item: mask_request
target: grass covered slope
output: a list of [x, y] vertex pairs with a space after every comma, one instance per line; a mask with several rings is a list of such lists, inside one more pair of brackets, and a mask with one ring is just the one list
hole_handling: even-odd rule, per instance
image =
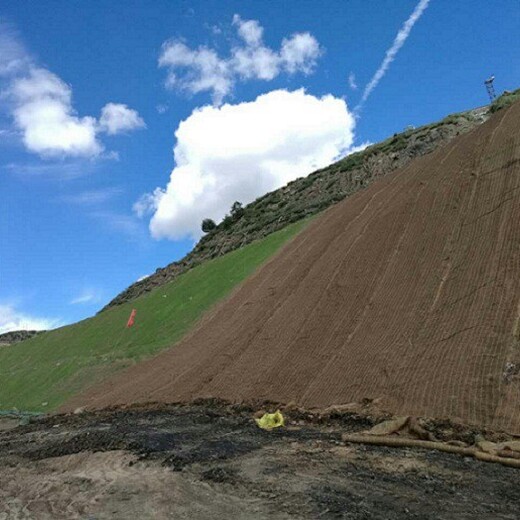
[[[54, 409], [72, 395], [118, 370], [174, 344], [188, 332], [205, 312], [225, 296], [305, 226], [307, 221], [301, 221], [250, 245], [203, 264], [178, 277], [173, 281], [126, 304], [114, 307], [94, 317], [66, 327], [44, 333], [21, 343], [0, 348], [0, 410], [15, 408], [34, 411]], [[131, 329], [126, 329], [126, 322], [133, 307], [137, 310], [135, 324]]]

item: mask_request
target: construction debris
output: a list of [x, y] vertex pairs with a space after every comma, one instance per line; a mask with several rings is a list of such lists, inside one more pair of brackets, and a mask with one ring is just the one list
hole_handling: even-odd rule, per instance
[[261, 428], [267, 430], [272, 430], [272, 429], [284, 426], [285, 424], [284, 418], [281, 412], [278, 410], [274, 413], [266, 413], [260, 418], [255, 418], [257, 425]]
[[474, 457], [479, 460], [498, 463], [520, 469], [520, 441], [514, 440], [503, 442], [496, 442], [486, 441], [481, 435], [472, 446], [467, 445], [458, 441], [452, 441], [442, 442], [437, 440], [434, 435], [421, 426], [417, 418], [411, 417], [397, 417], [377, 424], [369, 430], [359, 433], [342, 435], [342, 440], [347, 443], [353, 443], [395, 447], [432, 449], [445, 452]]

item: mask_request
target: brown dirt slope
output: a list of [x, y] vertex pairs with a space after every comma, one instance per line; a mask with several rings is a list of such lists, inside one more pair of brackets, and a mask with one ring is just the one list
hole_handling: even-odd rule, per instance
[[480, 426], [520, 433], [520, 134], [520, 102], [496, 113], [488, 122], [433, 153], [411, 162], [408, 166], [382, 179], [328, 210], [250, 278], [176, 347], [137, 365], [68, 403], [67, 409], [82, 406], [97, 407], [147, 401], [171, 402], [203, 397], [217, 397], [233, 401], [266, 400], [297, 403], [306, 407], [323, 407], [380, 398], [382, 408], [395, 413], [452, 418]]

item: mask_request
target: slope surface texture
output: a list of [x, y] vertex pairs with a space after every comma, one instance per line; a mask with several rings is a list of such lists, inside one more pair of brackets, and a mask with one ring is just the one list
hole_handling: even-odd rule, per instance
[[378, 398], [383, 408], [394, 413], [450, 418], [485, 427], [520, 432], [520, 135], [520, 103], [497, 112], [488, 122], [442, 148], [377, 181], [369, 187], [327, 210], [249, 279], [174, 348], [133, 367], [68, 402], [68, 410], [78, 406], [95, 407], [153, 401], [163, 402], [184, 401], [202, 397], [217, 397], [233, 401], [262, 400], [293, 402], [306, 407], [325, 407]]

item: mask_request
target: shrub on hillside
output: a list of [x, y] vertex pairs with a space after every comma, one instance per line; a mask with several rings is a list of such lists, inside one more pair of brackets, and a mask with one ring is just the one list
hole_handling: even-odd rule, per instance
[[232, 225], [234, 221], [232, 217], [230, 215], [226, 215], [222, 221], [222, 223], [221, 224], [224, 230], [228, 230]]
[[244, 212], [244, 209], [241, 203], [237, 201], [235, 202], [234, 202], [231, 208], [230, 214], [233, 220], [235, 220], [235, 221], [239, 219], [243, 216]]
[[202, 221], [201, 228], [204, 233], [207, 233], [213, 230], [217, 227], [215, 222], [211, 219], [207, 218]]
[[500, 96], [494, 100], [490, 107], [490, 112], [493, 113], [508, 106], [514, 102], [520, 99], [520, 88], [512, 92], [506, 91]]

